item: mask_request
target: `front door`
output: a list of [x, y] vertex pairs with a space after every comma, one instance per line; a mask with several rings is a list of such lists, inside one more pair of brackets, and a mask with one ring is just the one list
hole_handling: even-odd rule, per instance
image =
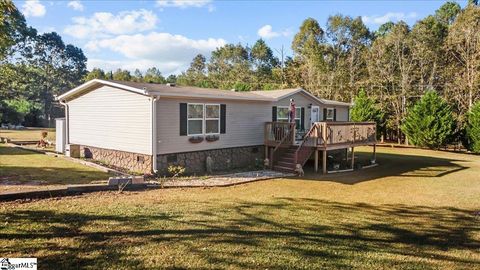
[[313, 123], [321, 121], [320, 120], [320, 110], [319, 106], [312, 106], [311, 108], [311, 112], [310, 119], [311, 125], [312, 127]]

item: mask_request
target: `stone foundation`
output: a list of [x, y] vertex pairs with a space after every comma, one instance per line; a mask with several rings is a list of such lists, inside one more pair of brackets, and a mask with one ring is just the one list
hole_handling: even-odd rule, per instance
[[157, 156], [157, 168], [160, 175], [167, 175], [169, 174], [167, 169], [169, 165], [181, 166], [186, 169], [185, 174], [191, 175], [194, 174], [206, 174], [206, 160], [209, 155], [212, 158], [213, 162], [212, 170], [215, 172], [226, 171], [239, 168], [263, 168], [264, 152], [264, 145], [260, 146], [236, 147], [201, 151], [178, 153], [166, 154]]
[[132, 172], [141, 173], [152, 173], [152, 156], [143, 154], [127, 152], [123, 151], [107, 149], [80, 145], [80, 154], [82, 158], [88, 158], [99, 161], [108, 165], [116, 167], [127, 170]]

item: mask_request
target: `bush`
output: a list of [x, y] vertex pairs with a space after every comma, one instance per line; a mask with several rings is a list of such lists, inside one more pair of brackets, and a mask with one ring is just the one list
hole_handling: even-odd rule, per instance
[[170, 165], [167, 169], [169, 173], [172, 177], [175, 177], [183, 175], [185, 172], [185, 168], [181, 166]]
[[454, 120], [451, 109], [444, 99], [443, 99], [434, 91], [427, 91], [425, 95], [408, 111], [406, 119], [401, 127], [402, 131], [406, 134], [411, 143], [417, 146], [428, 147], [434, 149], [438, 148], [447, 144], [454, 131]]
[[480, 153], [480, 102], [476, 102], [470, 111], [468, 115], [467, 132], [467, 136], [469, 143], [468, 145], [470, 150], [476, 153]]

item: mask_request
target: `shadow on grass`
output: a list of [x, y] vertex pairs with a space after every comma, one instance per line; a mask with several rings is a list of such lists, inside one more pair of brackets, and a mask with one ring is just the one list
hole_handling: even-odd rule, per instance
[[11, 155], [32, 155], [36, 154], [39, 155], [39, 153], [32, 151], [21, 149], [14, 147], [6, 146], [2, 146], [0, 143], [0, 155], [4, 156]]
[[45, 184], [86, 184], [96, 180], [107, 180], [109, 176], [108, 173], [98, 170], [84, 170], [79, 168], [45, 167], [30, 167], [8, 166], [0, 167], [0, 185], [3, 181], [7, 181], [11, 184], [13, 183], [20, 184], [32, 181], [40, 181]]
[[[313, 168], [313, 164], [310, 160], [305, 167], [305, 176], [301, 179], [312, 180], [323, 180], [332, 181], [345, 184], [355, 184], [361, 182], [368, 181], [390, 176], [397, 177], [440, 177], [470, 168], [457, 164], [457, 162], [467, 162], [464, 160], [459, 160], [435, 157], [401, 154], [377, 153], [377, 157], [376, 161], [380, 164], [376, 167], [352, 172], [334, 174], [322, 175], [321, 172], [315, 173]], [[367, 160], [371, 157], [371, 153], [358, 152], [359, 159]]]
[[[362, 203], [349, 204], [313, 199], [275, 198], [268, 203], [244, 202], [223, 205], [219, 202], [201, 203], [194, 209], [172, 214], [137, 210], [135, 214], [110, 213], [63, 212], [50, 210], [13, 210], [9, 213], [0, 215], [0, 220], [8, 220], [10, 229], [16, 228], [14, 233], [6, 232], [7, 227], [0, 227], [0, 240], [3, 244], [2, 255], [17, 254], [28, 256], [40, 254], [39, 263], [49, 269], [92, 268], [132, 268], [141, 269], [152, 268], [151, 262], [157, 262], [157, 267], [198, 268], [208, 268], [214, 266], [218, 268], [354, 268], [367, 265], [381, 269], [404, 268], [436, 268], [454, 265], [460, 268], [472, 269], [480, 263], [478, 235], [480, 228], [478, 221], [471, 211], [455, 208], [396, 205], [382, 205], [378, 206]], [[141, 253], [126, 252], [133, 247], [141, 249]], [[172, 253], [176, 260], [172, 261]]]

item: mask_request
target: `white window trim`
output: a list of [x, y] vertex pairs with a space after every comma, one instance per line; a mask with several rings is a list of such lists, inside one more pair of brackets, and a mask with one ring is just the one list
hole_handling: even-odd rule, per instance
[[[204, 104], [204, 119], [205, 127], [204, 131], [205, 135], [219, 135], [220, 133], [220, 116], [221, 112], [220, 109], [220, 104]], [[206, 130], [206, 121], [208, 120], [217, 120], [218, 122], [218, 132], [214, 133], [207, 133]], [[206, 106], [217, 106], [218, 108], [218, 118], [207, 118], [206, 113]]]
[[[278, 108], [286, 108], [288, 111], [289, 107], [290, 106], [277, 106], [277, 122], [279, 119], [282, 120], [287, 120], [288, 122], [288, 114], [286, 118], [281, 118], [278, 116]], [[297, 120], [301, 121], [301, 108], [303, 107], [296, 107], [296, 110], [299, 110], [300, 112], [298, 115], [296, 112], [295, 116], [295, 120]]]
[[[187, 135], [190, 136], [199, 136], [204, 134], [204, 130], [205, 128], [204, 124], [205, 112], [205, 105], [201, 103], [187, 103]], [[191, 120], [201, 120], [202, 122], [202, 133], [196, 134], [190, 134], [189, 131], [189, 121]], [[189, 111], [190, 105], [200, 105], [203, 107], [202, 114], [202, 118], [189, 118]]]
[[[327, 110], [325, 118], [326, 120], [330, 120], [334, 121], [334, 116], [335, 118], [334, 113], [334, 109], [336, 108], [326, 108]], [[332, 117], [330, 118], [328, 117], [329, 113], [329, 111], [333, 112], [331, 113]]]
[[[213, 135], [219, 135], [220, 133], [220, 129], [221, 111], [220, 104], [213, 104], [193, 103], [187, 103], [187, 136], [192, 136]], [[202, 122], [202, 133], [196, 134], [190, 134], [189, 131], [189, 121], [191, 120], [201, 120]], [[203, 117], [201, 118], [189, 118], [189, 111], [190, 105], [201, 105], [203, 109]], [[209, 120], [217, 120], [218, 122], [218, 132], [216, 133], [206, 133], [206, 121]], [[212, 106], [217, 106], [218, 108], [219, 117], [217, 118], [207, 118], [206, 115], [206, 107], [207, 105]]]

